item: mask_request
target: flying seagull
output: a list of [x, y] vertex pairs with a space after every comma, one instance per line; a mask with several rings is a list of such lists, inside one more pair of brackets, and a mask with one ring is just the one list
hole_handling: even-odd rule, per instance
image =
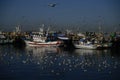
[[48, 5], [48, 6], [53, 7], [57, 6], [56, 5], [56, 3], [51, 3], [49, 4]]

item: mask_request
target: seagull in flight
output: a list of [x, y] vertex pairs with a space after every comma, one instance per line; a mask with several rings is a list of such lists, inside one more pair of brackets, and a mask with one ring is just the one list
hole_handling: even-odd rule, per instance
[[53, 7], [57, 6], [56, 5], [56, 3], [51, 3], [49, 4], [48, 5], [48, 6]]

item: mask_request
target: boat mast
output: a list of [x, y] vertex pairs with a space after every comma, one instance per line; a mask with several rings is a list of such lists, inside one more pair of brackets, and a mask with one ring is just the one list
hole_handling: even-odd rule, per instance
[[19, 33], [21, 32], [21, 29], [19, 24], [16, 28], [16, 32]]
[[103, 17], [99, 16], [99, 25], [98, 30], [99, 28], [99, 33], [103, 32], [102, 31], [102, 18]]

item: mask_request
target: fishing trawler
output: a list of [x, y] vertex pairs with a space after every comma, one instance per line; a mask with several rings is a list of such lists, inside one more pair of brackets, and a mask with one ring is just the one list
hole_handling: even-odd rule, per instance
[[[45, 36], [44, 38], [40, 36], [35, 37], [37, 38], [33, 37], [33, 40], [25, 40], [26, 45], [29, 46], [33, 46], [46, 47], [44, 46], [48, 47], [55, 46], [60, 46], [61, 42], [60, 44], [60, 41], [46, 41], [46, 40]], [[35, 36], [35, 35], [34, 34], [34, 36]]]
[[48, 36], [48, 29], [47, 32], [44, 32], [43, 28], [40, 28], [40, 31], [38, 33], [32, 34], [30, 39], [26, 39], [25, 42], [27, 46], [34, 46], [43, 47], [43, 46], [47, 47], [56, 46], [60, 46], [61, 45], [61, 41], [57, 40], [56, 38], [54, 39], [53, 40], [54, 36]]
[[88, 40], [84, 38], [83, 38], [78, 41], [73, 43], [75, 48], [86, 49], [106, 49], [111, 48], [112, 44], [113, 43], [107, 42], [103, 42], [105, 43], [101, 42], [101, 43], [98, 41], [93, 41], [95, 40], [91, 41], [93, 40]]
[[0, 33], [0, 44], [9, 44], [13, 43], [13, 39], [8, 36], [7, 36], [1, 32]]
[[76, 43], [74, 43], [74, 47], [78, 49], [97, 49], [97, 45], [92, 44], [90, 41], [84, 42], [82, 39]]

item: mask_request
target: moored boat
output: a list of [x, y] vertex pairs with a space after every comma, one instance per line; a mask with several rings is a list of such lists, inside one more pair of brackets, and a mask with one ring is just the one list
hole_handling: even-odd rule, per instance
[[9, 44], [13, 43], [13, 39], [2, 34], [0, 34], [0, 44]]
[[74, 47], [80, 49], [97, 49], [97, 46], [92, 44], [88, 44], [87, 43], [83, 44], [74, 44]]
[[82, 38], [81, 40], [76, 42], [77, 43], [73, 43], [75, 48], [82, 49], [97, 49], [97, 47], [94, 43], [93, 45], [92, 42], [88, 41], [84, 42]]
[[47, 47], [56, 46], [60, 46], [61, 45], [61, 41], [57, 40], [56, 37], [57, 36], [52, 36], [48, 35], [48, 31], [47, 33], [44, 32], [42, 28], [39, 30], [41, 31], [35, 34], [32, 34], [30, 37], [30, 39], [26, 39], [25, 42], [27, 46], [34, 46], [43, 47], [43, 46]]

